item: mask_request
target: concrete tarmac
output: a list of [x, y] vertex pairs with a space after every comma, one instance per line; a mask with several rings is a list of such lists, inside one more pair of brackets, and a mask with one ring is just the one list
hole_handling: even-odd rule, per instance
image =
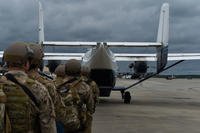
[[[94, 114], [93, 127], [92, 126], [93, 133], [200, 133], [200, 79], [177, 79], [169, 80], [163, 79], [153, 78], [146, 81], [141, 84], [136, 86], [132, 89], [128, 90], [132, 93], [132, 99], [131, 104], [124, 104], [121, 96], [120, 92], [112, 92], [111, 97], [107, 98], [100, 98], [100, 102], [96, 109], [96, 113]], [[117, 81], [117, 84], [121, 86], [123, 85], [127, 86], [134, 82], [133, 80], [127, 80], [121, 79]]]

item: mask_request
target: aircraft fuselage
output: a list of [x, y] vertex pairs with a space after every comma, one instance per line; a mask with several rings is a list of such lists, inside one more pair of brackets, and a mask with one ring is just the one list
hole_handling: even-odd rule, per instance
[[109, 48], [104, 44], [98, 44], [96, 47], [88, 51], [83, 58], [83, 65], [84, 65], [88, 66], [91, 70], [90, 76], [97, 84], [100, 90], [100, 96], [110, 96], [110, 93], [112, 89], [115, 85], [116, 79], [117, 64], [116, 62], [113, 54]]

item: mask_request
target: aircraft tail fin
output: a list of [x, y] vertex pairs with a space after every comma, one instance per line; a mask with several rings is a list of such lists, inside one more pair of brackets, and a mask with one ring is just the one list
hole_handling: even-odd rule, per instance
[[38, 1], [39, 5], [39, 25], [38, 29], [39, 35], [39, 42], [37, 43], [42, 44], [44, 41], [44, 23], [43, 14], [43, 10], [42, 5], [40, 1]]
[[168, 48], [169, 32], [169, 5], [168, 3], [164, 3], [161, 8], [160, 15], [159, 25], [158, 29], [157, 42], [161, 43], [163, 45], [159, 47], [157, 49], [157, 72], [161, 71], [166, 65], [167, 64], [168, 52]]

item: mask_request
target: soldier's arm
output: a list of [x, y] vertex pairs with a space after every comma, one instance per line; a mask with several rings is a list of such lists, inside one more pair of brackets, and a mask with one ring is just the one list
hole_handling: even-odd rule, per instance
[[100, 93], [99, 89], [97, 85], [93, 80], [90, 84], [93, 91], [94, 96], [95, 104], [98, 103], [99, 99], [99, 95]]
[[85, 85], [86, 89], [87, 87], [87, 91], [86, 104], [87, 110], [92, 114], [95, 112], [94, 107], [95, 106], [94, 103], [93, 93], [89, 86], [86, 84]]
[[61, 97], [57, 91], [56, 92], [56, 87], [54, 83], [53, 82], [49, 82], [46, 87], [47, 87], [50, 95], [53, 101], [54, 105], [61, 106], [65, 106], [63, 101]]
[[66, 116], [66, 107], [62, 98], [60, 95], [60, 94], [57, 93], [56, 88], [54, 84], [55, 83], [51, 83], [47, 84], [47, 85], [49, 92], [50, 95], [53, 101], [55, 109], [56, 116], [56, 120], [57, 119], [60, 121], [65, 121], [67, 119]]
[[38, 100], [40, 104], [39, 109], [39, 117], [40, 123], [41, 133], [56, 133], [56, 129], [55, 118], [54, 106], [51, 98], [46, 88], [41, 84], [37, 82], [36, 84], [32, 85], [32, 89], [35, 96]]

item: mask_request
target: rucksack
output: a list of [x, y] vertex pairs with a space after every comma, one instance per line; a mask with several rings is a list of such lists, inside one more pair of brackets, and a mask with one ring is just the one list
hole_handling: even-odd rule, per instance
[[74, 88], [73, 84], [76, 79], [74, 78], [70, 80], [69, 80], [61, 85], [57, 88], [62, 98], [64, 103], [65, 103], [66, 109], [66, 117], [65, 115], [66, 120], [63, 122], [65, 126], [65, 132], [74, 132], [79, 130], [80, 128], [80, 120], [79, 116], [78, 105], [80, 101], [79, 95], [78, 94]]
[[[31, 101], [34, 103], [36, 101], [32, 101], [34, 99], [30, 98], [29, 94], [26, 94], [30, 91], [27, 91], [28, 88], [17, 81], [13, 75], [11, 74], [5, 74], [6, 78], [16, 84], [12, 84], [8, 82], [6, 83], [2, 83], [1, 86], [0, 90], [5, 94], [7, 101], [4, 105], [5, 105], [5, 109], [2, 113], [4, 112], [4, 128], [4, 132], [10, 132], [12, 131], [8, 131], [12, 128], [13, 131], [18, 132], [26, 132], [33, 131], [35, 127], [34, 126], [36, 119], [32, 117], [32, 113], [31, 115], [32, 110], [31, 106]], [[35, 103], [36, 107], [38, 104], [39, 103]], [[2, 98], [1, 101], [2, 103]]]

